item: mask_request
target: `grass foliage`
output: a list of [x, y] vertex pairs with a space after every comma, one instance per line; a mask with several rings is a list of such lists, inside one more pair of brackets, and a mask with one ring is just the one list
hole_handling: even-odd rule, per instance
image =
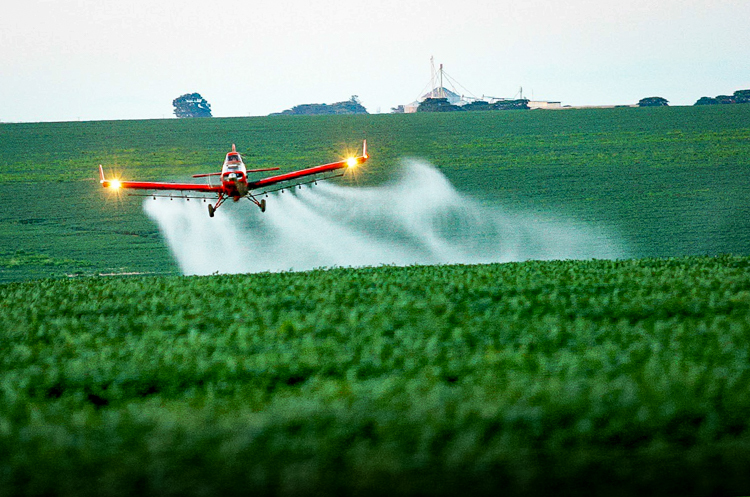
[[45, 280], [0, 286], [0, 494], [116, 495], [147, 494], [171, 495], [361, 493], [451, 494], [461, 490], [490, 493], [502, 487], [509, 493], [645, 493], [736, 494], [750, 489], [750, 258], [728, 257], [656, 260], [537, 262], [476, 266], [387, 267], [274, 274]]

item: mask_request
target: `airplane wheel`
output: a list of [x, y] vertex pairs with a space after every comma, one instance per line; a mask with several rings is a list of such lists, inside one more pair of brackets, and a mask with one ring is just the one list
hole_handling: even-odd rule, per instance
[[260, 206], [261, 212], [265, 212], [266, 208], [266, 200], [264, 199], [263, 198], [260, 202]]
[[214, 217], [215, 210], [212, 204], [208, 204], [208, 212], [210, 217]]

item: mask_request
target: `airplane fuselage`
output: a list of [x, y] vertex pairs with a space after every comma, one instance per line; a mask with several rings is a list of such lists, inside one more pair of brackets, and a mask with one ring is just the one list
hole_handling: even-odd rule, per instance
[[239, 154], [233, 151], [228, 153], [222, 168], [221, 179], [222, 185], [227, 196], [232, 198], [237, 201], [248, 193], [247, 170]]

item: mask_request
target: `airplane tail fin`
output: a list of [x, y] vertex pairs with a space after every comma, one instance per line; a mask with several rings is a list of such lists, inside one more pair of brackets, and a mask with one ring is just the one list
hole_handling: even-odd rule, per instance
[[366, 160], [368, 158], [367, 151], [367, 139], [363, 140], [363, 156]]
[[100, 177], [100, 183], [104, 183], [106, 181], [105, 178], [102, 165], [100, 163], [99, 167]]

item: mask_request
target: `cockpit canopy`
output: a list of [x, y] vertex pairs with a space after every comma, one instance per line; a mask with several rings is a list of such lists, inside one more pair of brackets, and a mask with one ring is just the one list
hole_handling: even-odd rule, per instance
[[231, 153], [227, 155], [226, 161], [229, 162], [239, 162], [240, 160], [240, 158], [239, 154], [233, 153]]

